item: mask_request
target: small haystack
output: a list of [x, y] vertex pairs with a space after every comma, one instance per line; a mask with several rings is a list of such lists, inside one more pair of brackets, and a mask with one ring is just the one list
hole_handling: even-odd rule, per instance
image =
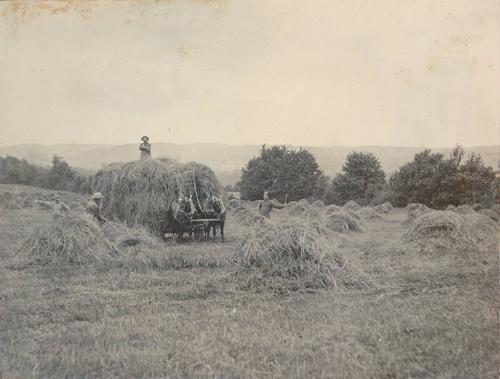
[[456, 210], [456, 206], [455, 206], [451, 204], [449, 204], [445, 209], [445, 210], [450, 211], [454, 211]]
[[352, 285], [360, 284], [359, 279], [348, 270], [334, 240], [330, 239], [330, 232], [320, 223], [305, 223], [297, 219], [291, 219], [283, 223], [275, 224], [268, 224], [264, 227], [252, 228], [240, 247], [236, 258], [240, 266], [237, 277], [245, 282], [241, 285], [245, 288], [265, 287], [280, 291], [284, 291], [311, 288], [321, 288], [337, 290]]
[[389, 202], [385, 202], [385, 203], [375, 206], [374, 209], [376, 212], [384, 214], [387, 214], [393, 211], [394, 207]]
[[14, 267], [23, 267], [31, 265], [80, 265], [100, 263], [109, 258], [119, 254], [118, 248], [108, 240], [101, 228], [88, 215], [76, 215], [71, 213], [66, 216], [54, 219], [51, 223], [41, 225], [35, 228], [34, 232], [24, 243], [15, 259]]
[[382, 215], [374, 209], [370, 207], [364, 207], [360, 209], [356, 212], [365, 220], [385, 220], [384, 216]]
[[414, 242], [423, 246], [427, 246], [431, 243], [435, 246], [446, 248], [461, 247], [474, 247], [483, 242], [490, 244], [495, 237], [496, 227], [493, 222], [485, 217], [477, 214], [461, 214], [449, 211], [432, 211], [418, 217], [410, 227], [406, 231], [402, 239], [407, 242]]
[[500, 214], [500, 204], [496, 204], [492, 206], [491, 210], [492, 210], [498, 214], [499, 216]]
[[192, 162], [187, 164], [181, 164], [176, 161], [167, 159], [154, 160], [148, 159], [110, 166], [96, 174], [93, 179], [92, 190], [101, 192], [104, 196], [103, 211], [106, 217], [126, 222], [130, 226], [137, 224], [143, 225], [157, 235], [161, 236], [168, 231], [172, 231], [174, 222], [170, 208], [173, 202], [181, 196], [193, 196], [194, 204], [202, 204], [210, 194], [219, 197], [222, 193], [221, 186], [212, 170], [206, 166]]
[[264, 223], [266, 220], [266, 218], [258, 213], [258, 209], [253, 204], [250, 206], [241, 205], [230, 211], [230, 216], [238, 223], [244, 226], [251, 226], [257, 224]]
[[362, 232], [363, 230], [362, 226], [359, 220], [358, 220], [349, 213], [343, 210], [338, 211], [325, 214], [325, 224], [328, 229], [332, 231], [340, 233], [357, 232]]
[[488, 217], [496, 222], [499, 222], [500, 220], [500, 214], [497, 213], [491, 209], [483, 209], [478, 212], [482, 215]]
[[427, 213], [432, 212], [432, 209], [422, 204], [415, 203], [411, 203], [406, 206], [406, 208], [408, 216], [404, 223], [405, 225], [410, 224], [413, 222], [420, 216]]
[[473, 214], [476, 212], [472, 206], [468, 204], [464, 204], [457, 207], [455, 211], [461, 214], [465, 214], [463, 215], [469, 214]]
[[293, 204], [287, 204], [285, 208], [289, 214], [295, 216], [299, 216], [305, 214], [309, 209], [310, 211], [311, 207], [308, 203], [304, 204], [303, 202], [299, 201], [300, 202], [296, 202]]
[[344, 209], [350, 209], [355, 211], [361, 208], [361, 207], [357, 202], [353, 200], [348, 200], [343, 206]]
[[318, 199], [319, 200], [314, 201], [312, 204], [312, 206], [317, 208], [321, 209], [325, 208], [325, 204], [322, 202], [324, 201], [322, 201]]

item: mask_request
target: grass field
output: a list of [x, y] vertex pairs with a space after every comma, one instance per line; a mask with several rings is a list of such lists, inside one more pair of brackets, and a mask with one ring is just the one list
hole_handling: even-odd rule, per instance
[[[365, 233], [349, 233], [341, 240], [340, 247], [351, 264], [366, 274], [372, 285], [365, 289], [350, 289], [343, 292], [320, 290], [281, 292], [243, 290], [232, 258], [241, 239], [241, 230], [229, 214], [227, 222], [227, 243], [204, 242], [166, 243], [161, 252], [179, 263], [160, 270], [87, 266], [81, 267], [35, 267], [19, 270], [10, 269], [12, 258], [35, 226], [52, 221], [49, 212], [29, 208], [16, 210], [0, 209], [0, 378], [112, 378], [207, 377], [230, 378], [248, 377], [327, 378], [497, 378], [500, 365], [499, 346], [498, 252], [497, 248], [431, 252], [407, 248], [400, 241], [407, 212], [399, 208], [382, 218], [365, 222]], [[20, 189], [2, 186], [0, 191], [15, 191]]]

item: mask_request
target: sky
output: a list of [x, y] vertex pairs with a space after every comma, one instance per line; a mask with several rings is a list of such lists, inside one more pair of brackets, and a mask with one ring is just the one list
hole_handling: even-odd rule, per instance
[[496, 0], [327, 0], [304, 1], [300, 0], [161, 0], [156, 1], [0, 1], [0, 144], [7, 145], [30, 143], [85, 143], [120, 144], [138, 142], [142, 135], [148, 135], [152, 142], [248, 144], [288, 144], [308, 146], [346, 145], [415, 146], [437, 147], [491, 145], [500, 144], [500, 2]]

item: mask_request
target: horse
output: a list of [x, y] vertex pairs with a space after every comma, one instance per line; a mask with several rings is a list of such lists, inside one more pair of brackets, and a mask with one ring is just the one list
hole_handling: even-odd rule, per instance
[[214, 231], [213, 232], [213, 236], [214, 240], [216, 239], [217, 229], [219, 227], [221, 234], [221, 241], [224, 242], [224, 229], [226, 214], [226, 210], [222, 201], [222, 199], [218, 199], [213, 197], [206, 200], [203, 207], [205, 216], [210, 219], [214, 219], [216, 221], [208, 221], [205, 227], [205, 237], [208, 242], [210, 235], [210, 230]]

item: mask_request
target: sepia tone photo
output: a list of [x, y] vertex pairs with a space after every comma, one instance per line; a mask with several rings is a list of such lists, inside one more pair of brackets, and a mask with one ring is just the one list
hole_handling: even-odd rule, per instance
[[0, 378], [392, 378], [500, 378], [499, 262], [500, 177], [500, 3], [496, 0], [312, 0], [0, 0]]

